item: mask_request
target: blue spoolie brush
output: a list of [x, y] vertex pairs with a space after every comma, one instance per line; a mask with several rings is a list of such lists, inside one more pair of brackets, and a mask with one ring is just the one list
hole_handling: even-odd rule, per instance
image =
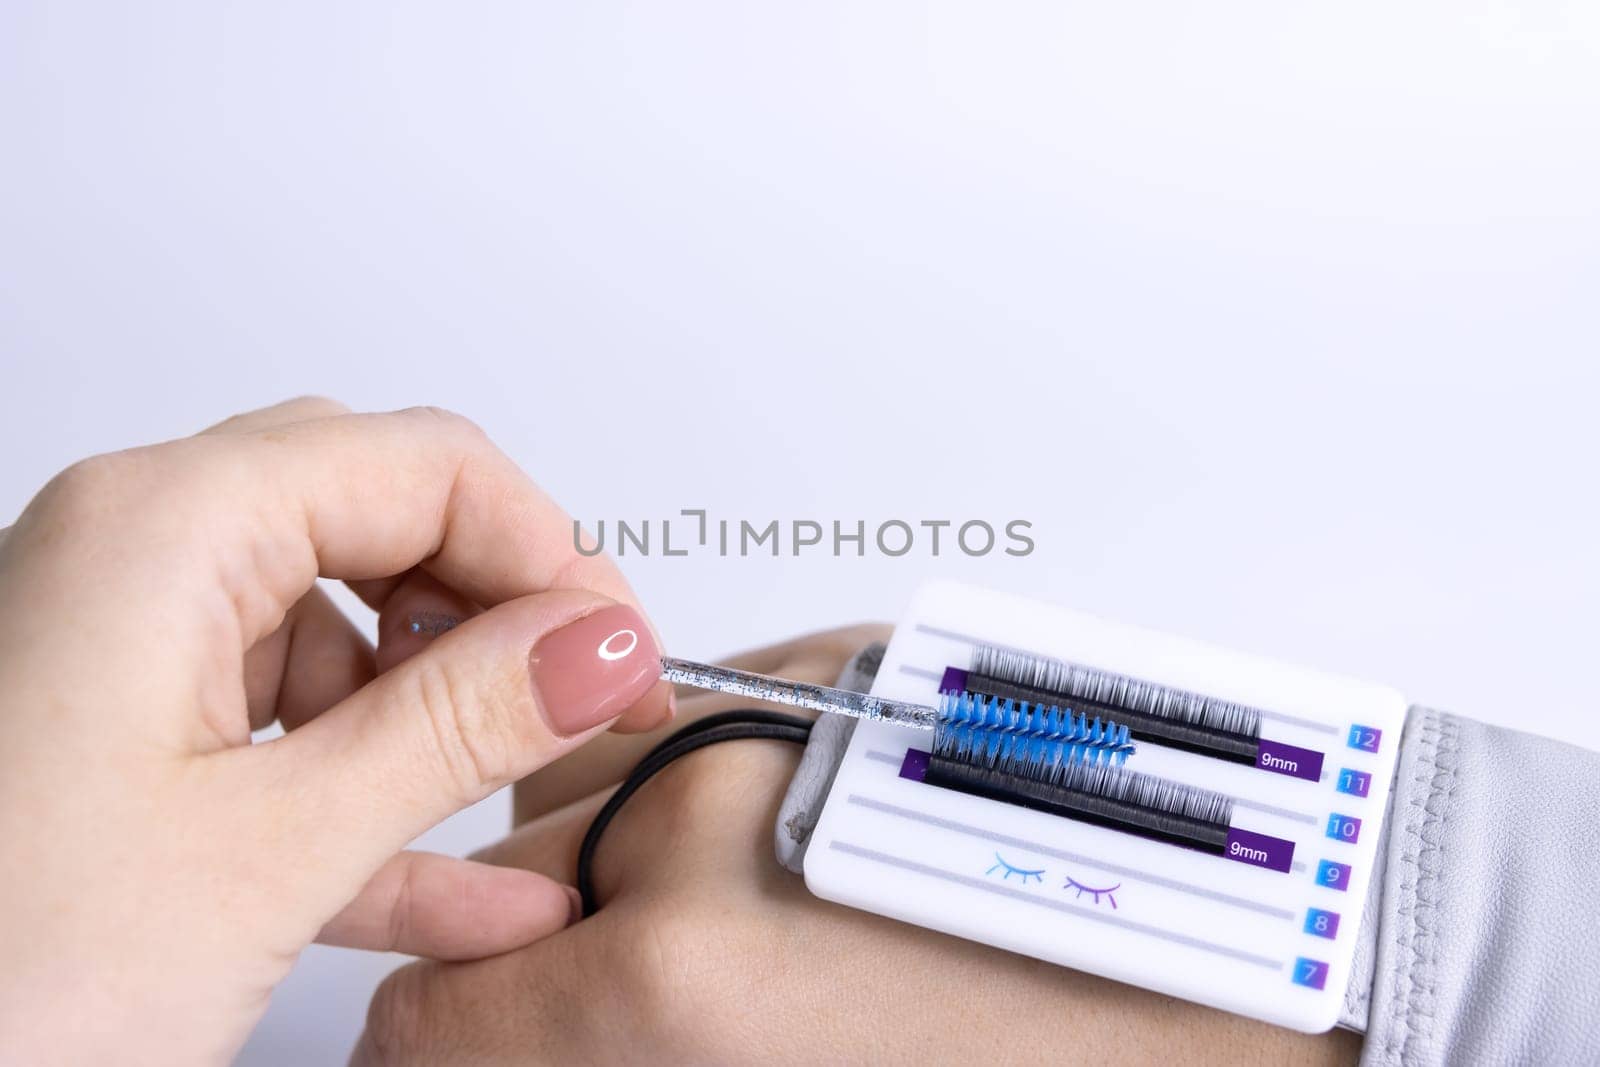
[[1112, 760], [1120, 764], [1133, 749], [1128, 728], [1058, 707], [964, 693], [945, 693], [938, 706], [897, 701], [830, 687], [814, 685], [718, 666], [663, 656], [661, 677], [674, 683], [796, 707], [935, 731], [938, 737], [960, 737], [982, 750], [1035, 760]]

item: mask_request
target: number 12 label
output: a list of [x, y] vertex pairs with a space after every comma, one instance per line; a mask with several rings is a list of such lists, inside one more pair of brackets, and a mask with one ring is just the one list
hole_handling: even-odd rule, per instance
[[1381, 742], [1382, 730], [1362, 725], [1351, 725], [1346, 744], [1350, 748], [1372, 753], [1378, 752]]

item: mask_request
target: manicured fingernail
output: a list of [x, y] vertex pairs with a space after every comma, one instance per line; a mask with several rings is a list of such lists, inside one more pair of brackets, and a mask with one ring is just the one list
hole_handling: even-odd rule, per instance
[[570, 903], [568, 926], [578, 921], [583, 917], [582, 895], [574, 886], [564, 886]]
[[534, 691], [547, 722], [558, 735], [575, 735], [613, 719], [642, 697], [659, 678], [661, 668], [659, 651], [646, 623], [634, 608], [621, 604], [610, 606], [567, 625], [541, 638], [530, 652], [530, 668]]
[[456, 627], [460, 621], [457, 617], [439, 612], [418, 612], [409, 617], [407, 629], [414, 634], [425, 634], [429, 636], [436, 636]]

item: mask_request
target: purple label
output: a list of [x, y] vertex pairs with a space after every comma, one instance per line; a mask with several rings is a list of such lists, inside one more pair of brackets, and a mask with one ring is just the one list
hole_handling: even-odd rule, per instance
[[1291, 869], [1294, 849], [1294, 842], [1231, 827], [1226, 838], [1225, 854], [1228, 858], [1241, 862], [1286, 873]]
[[924, 780], [929, 760], [929, 752], [914, 749], [908, 749], [905, 754], [899, 774], [903, 778], [920, 782]]
[[1311, 781], [1321, 780], [1323, 753], [1263, 739], [1259, 743], [1258, 757], [1255, 766], [1268, 771]]
[[954, 667], [946, 667], [940, 683], [939, 690], [941, 694], [954, 692], [959, 693], [965, 691], [968, 673], [966, 670]]

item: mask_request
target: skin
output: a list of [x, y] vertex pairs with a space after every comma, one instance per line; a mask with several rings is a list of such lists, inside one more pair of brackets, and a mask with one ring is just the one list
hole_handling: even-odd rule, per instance
[[[644, 677], [600, 707], [625, 707], [619, 718], [572, 737], [551, 730], [529, 674], [529, 651], [544, 634], [633, 596], [611, 561], [574, 550], [571, 521], [467, 420], [432, 409], [354, 416], [332, 401], [305, 399], [231, 419], [196, 437], [86, 460], [49, 482], [0, 540], [0, 897], [0, 1063], [226, 1063], [260, 1017], [272, 988], [312, 940], [450, 959], [480, 958], [520, 947], [567, 925], [574, 915], [571, 888], [542, 874], [402, 850], [420, 831], [613, 727], [653, 727], [671, 716], [670, 688]], [[373, 648], [315, 586], [318, 576], [346, 580], [380, 616], [380, 634], [394, 635], [413, 608], [441, 595], [473, 606], [473, 617], [418, 649]], [[279, 720], [287, 735], [252, 746], [251, 731]]]
[[[1352, 1064], [1360, 1053], [1359, 1037], [1346, 1032], [1303, 1035], [821, 901], [773, 860], [771, 835], [779, 800], [799, 756], [797, 745], [744, 740], [701, 750], [669, 766], [635, 795], [609, 828], [596, 858], [600, 913], [522, 949], [471, 963], [420, 962], [400, 969], [378, 989], [353, 1064], [713, 1063], [991, 1062]], [[518, 784], [517, 809], [524, 825], [478, 858], [571, 881], [580, 839], [609, 790], [648, 748], [688, 720], [745, 703], [718, 694], [679, 691], [680, 721], [667, 729], [628, 737], [606, 736]], [[811, 636], [735, 658], [733, 664], [809, 682], [831, 683], [854, 650], [887, 634], [887, 627], [855, 627]]]

